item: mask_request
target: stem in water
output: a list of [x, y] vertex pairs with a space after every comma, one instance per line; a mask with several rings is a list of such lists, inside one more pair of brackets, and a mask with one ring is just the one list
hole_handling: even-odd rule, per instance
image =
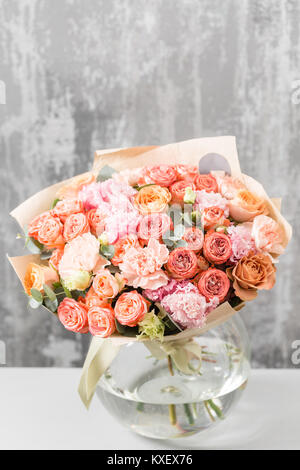
[[[169, 410], [169, 416], [171, 425], [176, 425], [177, 421], [176, 411], [176, 407], [174, 404], [170, 404], [169, 406], [168, 404]], [[168, 366], [171, 376], [174, 376], [174, 374], [171, 357], [169, 355], [168, 358]]]

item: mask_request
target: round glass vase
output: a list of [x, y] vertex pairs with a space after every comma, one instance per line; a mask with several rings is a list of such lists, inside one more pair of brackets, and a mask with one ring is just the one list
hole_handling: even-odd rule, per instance
[[137, 433], [148, 437], [160, 439], [172, 439], [197, 433], [216, 425], [226, 417], [239, 399], [246, 385], [250, 370], [250, 352], [248, 335], [240, 314], [235, 314], [230, 320], [193, 339], [202, 349], [202, 360], [200, 370], [196, 365], [196, 360], [191, 360], [190, 364], [195, 371], [190, 374], [185, 374], [178, 370], [170, 355], [162, 360], [155, 359], [143, 342], [132, 342], [122, 347], [118, 354], [97, 385], [97, 394], [104, 407], [121, 423]]

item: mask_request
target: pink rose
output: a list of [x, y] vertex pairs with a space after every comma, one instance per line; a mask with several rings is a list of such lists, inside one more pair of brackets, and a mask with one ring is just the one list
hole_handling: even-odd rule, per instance
[[138, 231], [138, 237], [143, 240], [149, 240], [150, 238], [161, 239], [164, 234], [169, 231], [173, 228], [173, 224], [171, 218], [167, 214], [163, 213], [151, 213], [143, 217], [139, 224]]
[[183, 240], [187, 242], [187, 248], [193, 251], [197, 252], [201, 250], [203, 246], [204, 239], [204, 235], [203, 231], [196, 227], [185, 228], [185, 232], [183, 236]]
[[229, 200], [234, 199], [238, 191], [245, 188], [244, 184], [239, 180], [236, 178], [231, 177], [230, 175], [226, 175], [225, 172], [218, 171], [212, 172], [213, 176], [217, 179], [218, 189], [222, 196]]
[[223, 210], [224, 212], [224, 216], [227, 218], [229, 214], [229, 210], [228, 201], [218, 193], [211, 192], [207, 192], [204, 190], [200, 190], [202, 191], [197, 191], [197, 193], [195, 205], [195, 209], [197, 209], [201, 212], [206, 208], [213, 207], [217, 207]]
[[78, 302], [73, 299], [66, 297], [60, 304], [57, 311], [59, 319], [66, 329], [73, 332], [83, 333], [87, 333], [89, 331], [87, 310], [86, 306], [82, 302]]
[[168, 275], [160, 268], [168, 261], [169, 252], [167, 248], [164, 244], [160, 244], [156, 239], [150, 239], [147, 247], [144, 248], [132, 247], [128, 249], [124, 256], [123, 261], [119, 266], [124, 278], [126, 279], [128, 285], [132, 286], [135, 288], [140, 287], [146, 289], [155, 289], [168, 283]]
[[119, 292], [119, 285], [116, 279], [110, 272], [107, 268], [102, 270], [99, 270], [94, 278], [93, 283], [93, 287], [95, 292], [101, 300], [114, 298]]
[[116, 303], [114, 309], [116, 318], [120, 324], [130, 326], [132, 327], [137, 325], [141, 321], [142, 321], [145, 315], [148, 311], [149, 303], [145, 298], [136, 291], [124, 292], [126, 293], [121, 294]]
[[59, 217], [62, 222], [64, 223], [67, 217], [72, 214], [83, 212], [84, 207], [83, 206], [82, 202], [78, 199], [63, 199], [65, 200], [58, 201], [55, 207], [52, 211], [55, 215]]
[[114, 310], [108, 305], [104, 306], [95, 306], [91, 307], [88, 311], [88, 315], [89, 329], [91, 334], [98, 337], [105, 338], [113, 334], [116, 328], [115, 325], [115, 321]]
[[144, 173], [144, 181], [147, 183], [153, 183], [162, 187], [168, 187], [177, 180], [177, 174], [174, 166], [169, 165], [165, 164], [159, 164], [161, 165], [150, 166], [145, 168]]
[[279, 225], [276, 221], [269, 217], [264, 215], [260, 215], [254, 218], [252, 227], [252, 231], [251, 235], [255, 242], [256, 248], [260, 250], [276, 254], [282, 254], [284, 250], [282, 243], [283, 240], [282, 235], [282, 231]]

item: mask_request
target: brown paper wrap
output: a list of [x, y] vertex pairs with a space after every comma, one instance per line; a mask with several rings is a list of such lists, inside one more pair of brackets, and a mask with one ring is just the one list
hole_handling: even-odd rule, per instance
[[[218, 154], [225, 158], [231, 170], [232, 176], [239, 178], [249, 190], [266, 200], [271, 215], [280, 225], [284, 235], [283, 246], [286, 247], [292, 235], [292, 228], [280, 213], [280, 199], [270, 199], [261, 184], [249, 176], [242, 174], [239, 163], [235, 138], [231, 136], [220, 137], [195, 139], [159, 147], [149, 146], [120, 149], [96, 151], [92, 172], [96, 175], [104, 165], [109, 165], [118, 171], [152, 164], [169, 163], [188, 164], [198, 166], [200, 160], [208, 154]], [[97, 384], [101, 376], [113, 360], [121, 346], [129, 342], [138, 341], [138, 338], [129, 338], [115, 333], [113, 336], [107, 339], [93, 338], [84, 366], [79, 387], [79, 393], [85, 406], [89, 407]], [[58, 190], [72, 179], [72, 178], [46, 188], [28, 199], [10, 213], [19, 223], [23, 227], [27, 225], [33, 217], [48, 209]], [[187, 330], [164, 338], [164, 342], [178, 341], [178, 345], [183, 341], [188, 341], [195, 336], [200, 335], [226, 321], [245, 305], [241, 304], [234, 309], [227, 302], [222, 304], [209, 314], [205, 328]], [[32, 261], [39, 262], [39, 255], [25, 255], [9, 259], [21, 282], [23, 282], [27, 264]]]

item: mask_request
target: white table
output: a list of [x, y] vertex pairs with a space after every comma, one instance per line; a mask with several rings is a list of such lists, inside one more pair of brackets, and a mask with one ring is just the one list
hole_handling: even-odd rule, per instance
[[168, 441], [151, 440], [138, 436], [124, 428], [109, 415], [95, 396], [89, 412], [85, 410], [76, 392], [80, 373], [79, 369], [27, 369], [1, 367], [0, 372], [0, 449], [103, 449], [107, 450], [180, 449], [300, 449], [300, 369], [286, 370], [253, 370], [246, 390], [241, 400], [230, 416], [216, 428], [182, 440]]

